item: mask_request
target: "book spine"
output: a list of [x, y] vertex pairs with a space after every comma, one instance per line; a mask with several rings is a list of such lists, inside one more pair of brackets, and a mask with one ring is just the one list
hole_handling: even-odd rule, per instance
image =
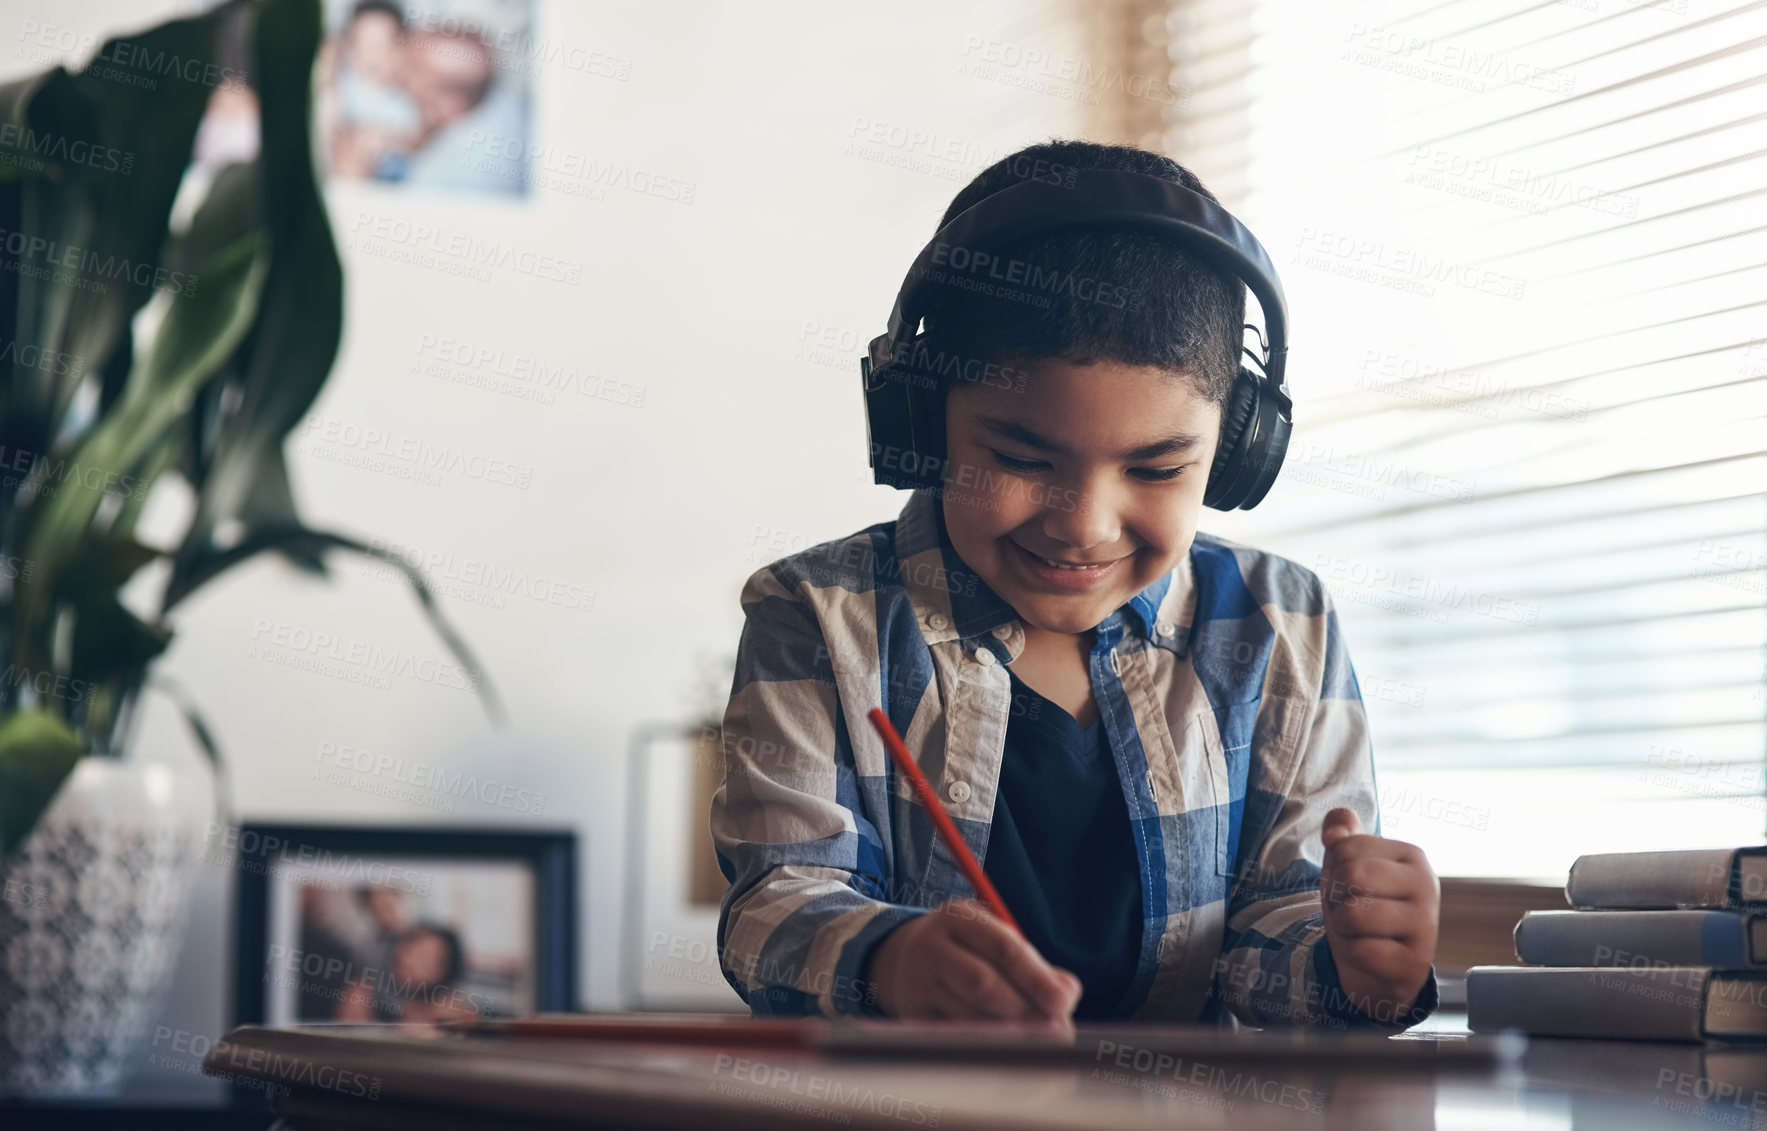
[[1649, 1040], [1701, 1040], [1703, 1032], [1705, 983], [1711, 971], [1691, 966], [1660, 969], [1603, 968], [1473, 967], [1467, 974], [1468, 1025], [1473, 1031], [1486, 1033], [1512, 1029], [1540, 1036], [1598, 1037]]
[[1584, 855], [1573, 864], [1566, 886], [1566, 897], [1573, 907], [1590, 909], [1721, 908], [1731, 906], [1731, 881], [1735, 869], [1736, 849], [1718, 849], [1648, 853], [1624, 853]]
[[1730, 911], [1556, 911], [1527, 913], [1517, 925], [1515, 936], [1516, 955], [1521, 962], [1554, 967], [1622, 967], [1689, 966], [1732, 968], [1753, 966], [1748, 946], [1748, 915]]

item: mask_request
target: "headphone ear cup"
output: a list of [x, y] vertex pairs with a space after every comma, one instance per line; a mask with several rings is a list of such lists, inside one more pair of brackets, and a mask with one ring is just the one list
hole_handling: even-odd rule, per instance
[[936, 407], [928, 403], [935, 399], [930, 393], [931, 379], [911, 366], [896, 361], [874, 371], [868, 358], [861, 358], [861, 370], [866, 407], [867, 439], [875, 483], [908, 490], [943, 486], [944, 440], [942, 399]]
[[1222, 412], [1222, 423], [1219, 443], [1212, 463], [1204, 499], [1205, 505], [1224, 510], [1234, 509], [1236, 502], [1222, 498], [1224, 490], [1237, 479], [1246, 461], [1245, 441], [1257, 412], [1259, 397], [1258, 377], [1243, 366], [1239, 371]]

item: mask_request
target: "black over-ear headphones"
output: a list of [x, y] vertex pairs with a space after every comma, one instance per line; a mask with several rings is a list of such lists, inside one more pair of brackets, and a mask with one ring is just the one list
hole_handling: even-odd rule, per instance
[[[1060, 184], [1029, 179], [987, 196], [944, 225], [914, 260], [901, 287], [885, 333], [872, 340], [860, 362], [867, 415], [869, 453], [876, 483], [907, 489], [942, 486], [945, 461], [942, 412], [934, 412], [936, 381], [928, 372], [920, 323], [941, 286], [968, 283], [967, 275], [985, 279], [1004, 262], [997, 252], [1034, 235], [1071, 227], [1121, 227], [1171, 238], [1238, 278], [1251, 290], [1263, 310], [1266, 337], [1260, 357], [1247, 348], [1257, 368], [1242, 366], [1223, 410], [1221, 437], [1205, 489], [1204, 504], [1220, 510], [1250, 509], [1265, 497], [1283, 462], [1292, 424], [1292, 401], [1286, 382], [1286, 307], [1282, 287], [1267, 253], [1250, 231], [1220, 205], [1178, 184], [1151, 175], [1111, 170], [1078, 170]], [[1035, 265], [1013, 265], [1021, 274]]]

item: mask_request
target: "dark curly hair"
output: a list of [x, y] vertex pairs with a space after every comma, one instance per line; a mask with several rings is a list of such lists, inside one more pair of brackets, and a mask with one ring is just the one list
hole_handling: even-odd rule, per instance
[[[945, 286], [929, 306], [925, 321], [928, 347], [953, 355], [1019, 365], [1039, 359], [1060, 359], [1079, 364], [1108, 361], [1156, 367], [1188, 376], [1208, 400], [1224, 404], [1239, 368], [1245, 308], [1245, 289], [1238, 280], [1171, 240], [1135, 231], [1078, 228], [1047, 233], [995, 251], [1020, 263], [1032, 286], [988, 291]], [[989, 165], [955, 196], [940, 221], [940, 227], [983, 198], [1029, 177], [1058, 183], [1073, 170], [1105, 169], [1142, 173], [1175, 182], [1212, 200], [1216, 199], [1194, 174], [1166, 156], [1133, 147], [1060, 139], [1030, 146]]]

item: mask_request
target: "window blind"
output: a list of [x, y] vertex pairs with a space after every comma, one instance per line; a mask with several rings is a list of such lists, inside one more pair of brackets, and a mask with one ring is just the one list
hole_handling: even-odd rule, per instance
[[1283, 477], [1256, 512], [1207, 517], [1203, 527], [1295, 558], [1325, 578], [1345, 627], [1374, 731], [1385, 833], [1423, 845], [1443, 873], [1559, 877], [1577, 853], [1767, 841], [1767, 160], [1767, 0], [1415, 0], [1365, 4], [1309, 0], [1177, 0], [1146, 33], [1165, 42], [1181, 98], [1153, 141], [1196, 172], [1266, 243], [1289, 298], [1297, 425]]

